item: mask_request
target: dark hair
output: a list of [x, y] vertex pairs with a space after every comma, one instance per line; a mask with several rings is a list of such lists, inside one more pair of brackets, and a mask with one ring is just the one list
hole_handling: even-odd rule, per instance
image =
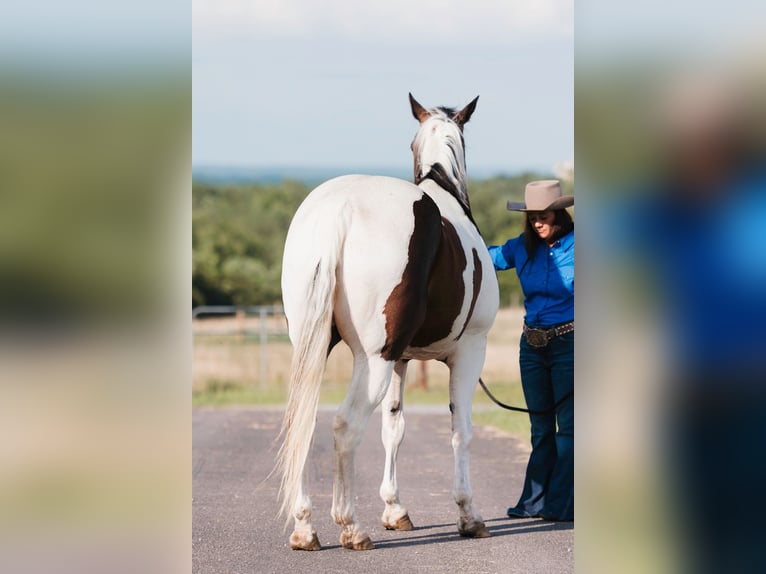
[[[553, 233], [550, 241], [555, 241], [569, 233], [574, 229], [574, 223], [572, 217], [566, 209], [554, 210], [555, 218], [553, 224]], [[525, 213], [524, 240], [524, 244], [529, 260], [533, 257], [535, 251], [542, 241], [530, 222], [528, 217]]]

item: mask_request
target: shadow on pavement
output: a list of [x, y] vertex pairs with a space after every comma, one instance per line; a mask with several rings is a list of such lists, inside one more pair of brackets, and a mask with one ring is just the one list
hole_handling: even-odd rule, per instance
[[[538, 519], [519, 519], [495, 518], [484, 521], [493, 538], [515, 534], [568, 530], [575, 528], [573, 522], [549, 522]], [[458, 534], [456, 530], [452, 532], [435, 532], [420, 535], [404, 534], [397, 538], [374, 541], [376, 548], [395, 548], [428, 544], [463, 541], [467, 539]], [[449, 526], [454, 526], [452, 523], [418, 527], [412, 532], [440, 529]]]

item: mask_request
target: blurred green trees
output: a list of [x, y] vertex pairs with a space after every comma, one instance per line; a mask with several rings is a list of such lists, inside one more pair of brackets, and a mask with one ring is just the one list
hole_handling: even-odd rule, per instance
[[[280, 281], [282, 252], [288, 227], [294, 213], [312, 187], [299, 182], [286, 180], [278, 184], [229, 185], [193, 184], [192, 280], [194, 306], [205, 304], [263, 305], [279, 303], [281, 299]], [[541, 177], [535, 174], [522, 174], [515, 177], [500, 177], [468, 183], [473, 215], [487, 244], [499, 244], [519, 234], [524, 226], [522, 216], [505, 210], [507, 200], [522, 201], [525, 183]], [[515, 272], [500, 273], [501, 306], [523, 302]]]

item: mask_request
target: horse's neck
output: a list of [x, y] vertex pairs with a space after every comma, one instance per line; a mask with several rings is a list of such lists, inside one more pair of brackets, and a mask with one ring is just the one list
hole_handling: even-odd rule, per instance
[[442, 188], [434, 181], [430, 179], [425, 179], [418, 186], [433, 199], [443, 216], [456, 226], [465, 228], [469, 233], [474, 234], [481, 240], [481, 237], [470, 213], [456, 197], [450, 192]]
[[416, 178], [415, 183], [419, 184], [429, 180], [433, 182], [440, 188], [454, 197], [468, 211], [470, 211], [470, 204], [467, 193], [467, 186], [464, 179], [460, 177], [455, 177], [456, 174], [454, 170], [445, 167], [445, 164], [436, 162], [429, 167], [427, 172]]

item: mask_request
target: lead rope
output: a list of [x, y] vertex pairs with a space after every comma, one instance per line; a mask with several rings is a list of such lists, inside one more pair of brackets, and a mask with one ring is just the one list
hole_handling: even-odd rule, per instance
[[513, 411], [528, 413], [532, 415], [552, 414], [560, 405], [573, 396], [573, 390], [569, 392], [558, 400], [551, 408], [543, 410], [532, 410], [508, 405], [498, 400], [489, 390], [481, 378], [479, 378], [479, 383], [490, 399], [496, 404], [502, 408]]

